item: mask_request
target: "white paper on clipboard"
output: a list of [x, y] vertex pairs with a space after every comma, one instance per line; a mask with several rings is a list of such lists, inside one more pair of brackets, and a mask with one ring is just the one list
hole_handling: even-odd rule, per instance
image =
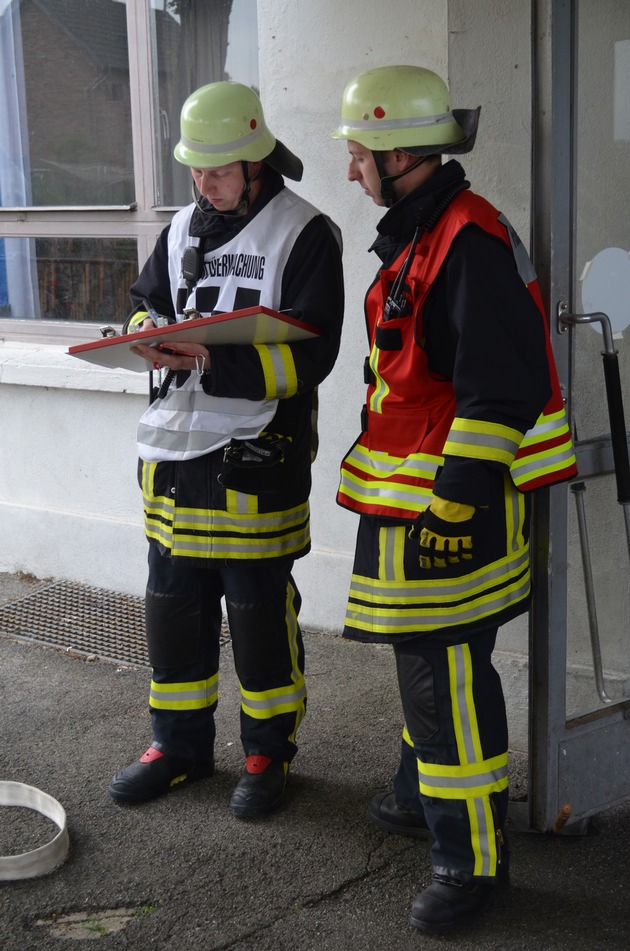
[[266, 343], [282, 343], [313, 338], [320, 334], [317, 328], [290, 316], [264, 307], [253, 307], [241, 310], [195, 319], [122, 336], [106, 337], [92, 342], [73, 345], [68, 348], [68, 354], [78, 358], [104, 367], [123, 368], [142, 373], [151, 368], [146, 360], [130, 351], [136, 343], [151, 345], [166, 344], [177, 341], [198, 343], [206, 345]]

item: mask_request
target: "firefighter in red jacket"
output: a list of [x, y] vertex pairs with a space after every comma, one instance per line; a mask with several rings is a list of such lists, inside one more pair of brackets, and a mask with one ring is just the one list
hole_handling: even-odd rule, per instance
[[437, 74], [415, 66], [374, 68], [354, 78], [344, 90], [340, 123], [332, 137], [347, 140], [350, 181], [357, 181], [376, 204], [387, 208], [373, 246], [382, 264], [366, 296], [366, 319], [370, 352], [365, 364], [366, 399], [360, 436], [343, 460], [338, 502], [361, 515], [344, 634], [345, 638], [393, 644], [405, 723], [394, 790], [373, 798], [368, 817], [385, 830], [430, 839], [433, 881], [414, 901], [410, 922], [422, 931], [442, 933], [470, 924], [492, 904], [498, 885], [508, 881], [508, 853], [504, 830], [508, 799], [506, 710], [500, 679], [491, 661], [499, 625], [527, 610], [530, 593], [529, 520], [531, 489], [572, 477], [575, 461], [535, 275], [523, 246], [506, 218], [470, 188], [460, 163], [440, 156], [468, 152], [474, 146], [480, 110], [451, 110], [447, 87]]

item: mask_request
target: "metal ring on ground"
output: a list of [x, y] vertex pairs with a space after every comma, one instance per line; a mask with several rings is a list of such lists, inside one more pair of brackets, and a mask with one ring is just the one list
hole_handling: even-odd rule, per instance
[[0, 806], [13, 806], [24, 807], [37, 811], [54, 822], [59, 828], [59, 833], [48, 843], [34, 850], [20, 854], [0, 857], [0, 880], [12, 880], [35, 877], [49, 872], [66, 858], [69, 848], [69, 839], [65, 809], [57, 800], [35, 787], [18, 782], [0, 781]]

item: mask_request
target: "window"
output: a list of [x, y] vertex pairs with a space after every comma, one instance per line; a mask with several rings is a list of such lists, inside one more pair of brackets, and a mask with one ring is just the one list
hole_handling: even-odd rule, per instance
[[4, 333], [9, 325], [21, 334], [37, 329], [38, 321], [91, 321], [101, 323], [121, 323], [129, 309], [128, 289], [174, 209], [190, 201], [190, 173], [173, 159], [173, 149], [178, 140], [180, 105], [197, 86], [223, 79], [233, 79], [258, 88], [258, 69], [256, 0], [0, 0], [0, 127], [3, 131], [0, 141], [0, 316]]

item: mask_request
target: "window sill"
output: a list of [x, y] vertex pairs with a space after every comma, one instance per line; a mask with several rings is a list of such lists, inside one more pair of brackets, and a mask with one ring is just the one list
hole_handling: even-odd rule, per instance
[[[41, 320], [9, 319], [0, 319], [0, 346], [6, 342], [21, 342], [26, 345], [44, 343], [56, 344], [68, 346], [91, 341], [101, 338], [100, 329], [101, 324], [89, 322], [80, 322]], [[116, 325], [115, 330], [120, 331], [120, 326]]]
[[[97, 339], [99, 334], [97, 325], [62, 325], [52, 322], [44, 328], [45, 322], [39, 322], [38, 332], [32, 333], [34, 321], [0, 321], [0, 384], [6, 384], [77, 390], [125, 393], [144, 395], [148, 393], [147, 373], [100, 367], [67, 354], [67, 346]], [[27, 334], [18, 328], [18, 324], [28, 324], [31, 331]], [[14, 325], [10, 330], [6, 330], [6, 324]]]

